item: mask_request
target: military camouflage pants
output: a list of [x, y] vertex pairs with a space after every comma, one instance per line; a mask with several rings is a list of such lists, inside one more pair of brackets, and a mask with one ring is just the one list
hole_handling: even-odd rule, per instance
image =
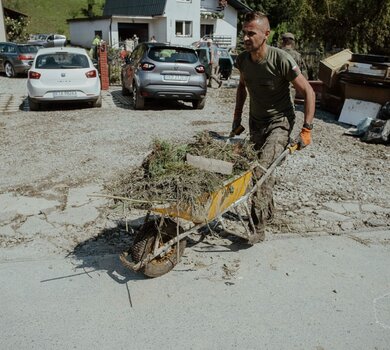
[[[279, 155], [284, 151], [288, 144], [291, 131], [294, 124], [294, 118], [289, 118], [286, 117], [267, 123], [255, 121], [250, 118], [249, 123], [251, 140], [255, 145], [255, 149], [258, 150], [258, 163], [264, 168], [268, 168]], [[273, 187], [275, 183], [275, 175], [271, 174], [252, 198], [251, 209], [251, 217], [256, 227], [256, 231], [264, 231], [266, 221], [272, 218], [274, 208], [273, 195]], [[258, 168], [254, 171], [255, 177], [260, 178], [265, 172]]]

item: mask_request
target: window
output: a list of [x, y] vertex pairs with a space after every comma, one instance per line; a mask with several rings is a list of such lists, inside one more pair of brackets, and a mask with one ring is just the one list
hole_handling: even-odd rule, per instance
[[200, 32], [200, 36], [202, 37], [207, 36], [212, 36], [212, 35], [214, 32], [214, 25], [210, 24], [201, 24]]
[[152, 47], [148, 53], [148, 57], [153, 60], [159, 62], [165, 62], [188, 63], [193, 63], [197, 62], [198, 58], [196, 54], [193, 50], [185, 48], [157, 47]]
[[192, 35], [192, 22], [190, 21], [176, 21], [176, 27], [175, 25], [176, 31], [176, 36], [182, 36], [191, 37]]
[[87, 56], [83, 54], [74, 53], [60, 52], [61, 53], [46, 54], [42, 54], [37, 57], [36, 64], [36, 68], [43, 69], [59, 69], [57, 68], [66, 69], [72, 69], [89, 68], [90, 66]]

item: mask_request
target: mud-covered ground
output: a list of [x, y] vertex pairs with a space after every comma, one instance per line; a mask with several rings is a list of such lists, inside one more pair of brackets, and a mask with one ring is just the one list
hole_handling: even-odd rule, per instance
[[[119, 85], [104, 93], [102, 109], [60, 107], [37, 112], [30, 112], [26, 103], [25, 78], [8, 79], [0, 75], [0, 195], [11, 194], [37, 198], [56, 199], [64, 208], [69, 189], [95, 185], [101, 188], [124, 170], [140, 164], [148, 152], [153, 139], [157, 138], [180, 142], [189, 142], [197, 132], [208, 129], [222, 134], [230, 132], [234, 103], [236, 79], [225, 83], [221, 89], [209, 89], [205, 110], [193, 110], [189, 104], [177, 103], [150, 103], [145, 111], [134, 111], [128, 99], [121, 96]], [[338, 123], [336, 116], [317, 109], [312, 145], [291, 155], [276, 171], [277, 183], [275, 190], [276, 214], [274, 220], [268, 227], [268, 234], [289, 232], [303, 235], [307, 233], [318, 231], [335, 234], [346, 231], [374, 228], [378, 229], [390, 227], [390, 148], [383, 145], [367, 144], [354, 137], [342, 135], [349, 126]], [[84, 225], [75, 232], [69, 229], [69, 225], [57, 235], [61, 237], [58, 247], [71, 245], [99, 234], [104, 228], [106, 222], [119, 214], [111, 211], [109, 202], [99, 207], [99, 219]], [[10, 240], [13, 229], [20, 238], [19, 228], [27, 219], [20, 215], [5, 218], [0, 216], [0, 228], [7, 228], [7, 234], [0, 235], [4, 248]], [[295, 136], [302, 124], [302, 108], [298, 106]], [[46, 239], [38, 234], [31, 239]], [[247, 117], [242, 122], [247, 129]], [[56, 229], [61, 230], [61, 226], [56, 225]]]

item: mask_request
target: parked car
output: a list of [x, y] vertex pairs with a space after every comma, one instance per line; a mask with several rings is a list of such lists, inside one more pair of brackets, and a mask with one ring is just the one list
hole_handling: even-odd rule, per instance
[[138, 45], [122, 67], [121, 75], [122, 81], [122, 95], [132, 95], [135, 109], [144, 109], [144, 104], [146, 99], [172, 99], [192, 102], [193, 109], [203, 109], [205, 105], [207, 86], [205, 68], [199, 61], [198, 57], [194, 49], [175, 45], [148, 42]]
[[102, 102], [101, 93], [101, 86], [98, 72], [87, 53], [84, 49], [72, 47], [64, 47], [60, 48], [43, 48], [38, 51], [31, 68], [28, 73], [27, 86], [30, 110], [39, 110], [42, 104], [64, 102], [87, 102], [96, 107], [101, 107]]
[[7, 77], [13, 77], [17, 75], [17, 74], [26, 73], [30, 68], [38, 49], [36, 46], [32, 45], [20, 44], [9, 42], [0, 42], [0, 72], [5, 72]]
[[60, 47], [65, 46], [67, 41], [66, 36], [58, 34], [36, 34], [31, 36], [27, 43], [41, 46], [46, 47]]
[[[227, 49], [217, 47], [214, 49], [218, 52], [219, 60], [219, 73], [221, 79], [229, 79], [232, 73], [233, 68], [234, 64], [233, 60], [230, 54]], [[201, 46], [195, 50], [199, 57], [200, 62], [206, 67], [206, 73], [208, 77], [210, 73], [210, 64], [209, 66], [210, 58], [209, 51], [208, 47]]]

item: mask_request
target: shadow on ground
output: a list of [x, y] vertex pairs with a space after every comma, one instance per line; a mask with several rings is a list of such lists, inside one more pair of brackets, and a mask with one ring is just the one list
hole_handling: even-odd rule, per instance
[[[187, 102], [180, 101], [168, 99], [145, 99], [145, 105], [144, 110], [184, 110], [193, 109], [191, 103]], [[132, 96], [123, 96], [121, 90], [114, 90], [110, 92], [112, 96], [114, 104], [119, 108], [130, 109], [134, 109], [133, 104]]]
[[[93, 272], [106, 272], [112, 279], [121, 284], [126, 283], [130, 280], [139, 280], [148, 279], [141, 273], [136, 273], [123, 266], [119, 258], [120, 254], [128, 250], [132, 244], [135, 236], [145, 220], [144, 216], [127, 223], [124, 221], [118, 221], [116, 226], [108, 229], [103, 230], [96, 236], [78, 244], [68, 256], [76, 261], [75, 266], [78, 269], [83, 269], [86, 274]], [[194, 251], [206, 253], [236, 252], [251, 247], [251, 246], [238, 237], [225, 234], [221, 228], [215, 223], [210, 223], [199, 229], [199, 233], [187, 237], [187, 249], [194, 249]], [[217, 240], [212, 238], [218, 238]]]

